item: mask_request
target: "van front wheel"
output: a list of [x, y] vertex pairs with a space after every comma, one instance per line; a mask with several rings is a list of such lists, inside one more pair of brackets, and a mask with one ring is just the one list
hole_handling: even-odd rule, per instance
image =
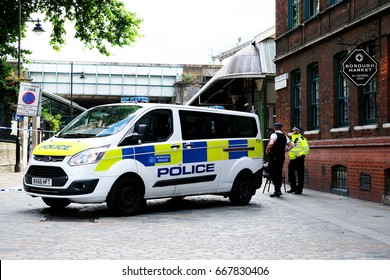
[[250, 202], [251, 198], [252, 198], [254, 185], [252, 176], [250, 176], [247, 174], [239, 174], [234, 181], [232, 188], [229, 194], [229, 199], [232, 204], [236, 206], [245, 205], [246, 205]]
[[109, 209], [113, 213], [118, 216], [128, 216], [136, 214], [141, 207], [145, 201], [143, 197], [142, 187], [138, 180], [131, 178], [122, 178], [114, 184], [107, 198], [107, 205]]

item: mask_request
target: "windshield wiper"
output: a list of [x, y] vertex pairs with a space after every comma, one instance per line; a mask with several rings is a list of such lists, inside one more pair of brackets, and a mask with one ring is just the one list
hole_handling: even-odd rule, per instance
[[97, 136], [94, 134], [87, 134], [79, 133], [75, 133], [73, 134], [66, 134], [60, 135], [57, 137], [62, 138], [93, 138]]

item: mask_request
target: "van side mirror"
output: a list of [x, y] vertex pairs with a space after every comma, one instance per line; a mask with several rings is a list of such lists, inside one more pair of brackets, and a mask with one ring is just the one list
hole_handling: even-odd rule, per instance
[[141, 144], [143, 140], [147, 137], [148, 130], [148, 126], [145, 124], [140, 124], [139, 123], [137, 131], [139, 132], [134, 132], [125, 136], [125, 137], [122, 141], [118, 146], [123, 146], [132, 145]]
[[145, 124], [139, 124], [138, 127], [138, 135], [143, 136], [143, 138], [145, 138], [147, 134], [148, 128], [149, 127]]

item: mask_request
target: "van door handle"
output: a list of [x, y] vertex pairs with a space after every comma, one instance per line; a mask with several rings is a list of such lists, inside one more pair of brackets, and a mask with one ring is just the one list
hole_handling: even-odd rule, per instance
[[195, 145], [191, 143], [187, 143], [183, 146], [185, 146], [185, 148], [193, 148], [194, 146]]
[[171, 148], [174, 149], [179, 149], [180, 147], [180, 145], [178, 144], [175, 144], [171, 145]]

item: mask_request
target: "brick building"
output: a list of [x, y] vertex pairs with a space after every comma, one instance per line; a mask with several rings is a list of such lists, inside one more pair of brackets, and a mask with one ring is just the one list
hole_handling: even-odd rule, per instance
[[[306, 187], [318, 190], [376, 202], [383, 201], [387, 203], [390, 192], [390, 118], [389, 73], [390, 29], [390, 0], [276, 0], [276, 55], [275, 59], [276, 71], [276, 113], [277, 121], [284, 123], [285, 133], [295, 124], [300, 125], [305, 131], [304, 135], [309, 139], [311, 151], [306, 160]], [[344, 59], [355, 49], [362, 49], [377, 62], [378, 72], [363, 86], [358, 86], [345, 76], [342, 66]]]

